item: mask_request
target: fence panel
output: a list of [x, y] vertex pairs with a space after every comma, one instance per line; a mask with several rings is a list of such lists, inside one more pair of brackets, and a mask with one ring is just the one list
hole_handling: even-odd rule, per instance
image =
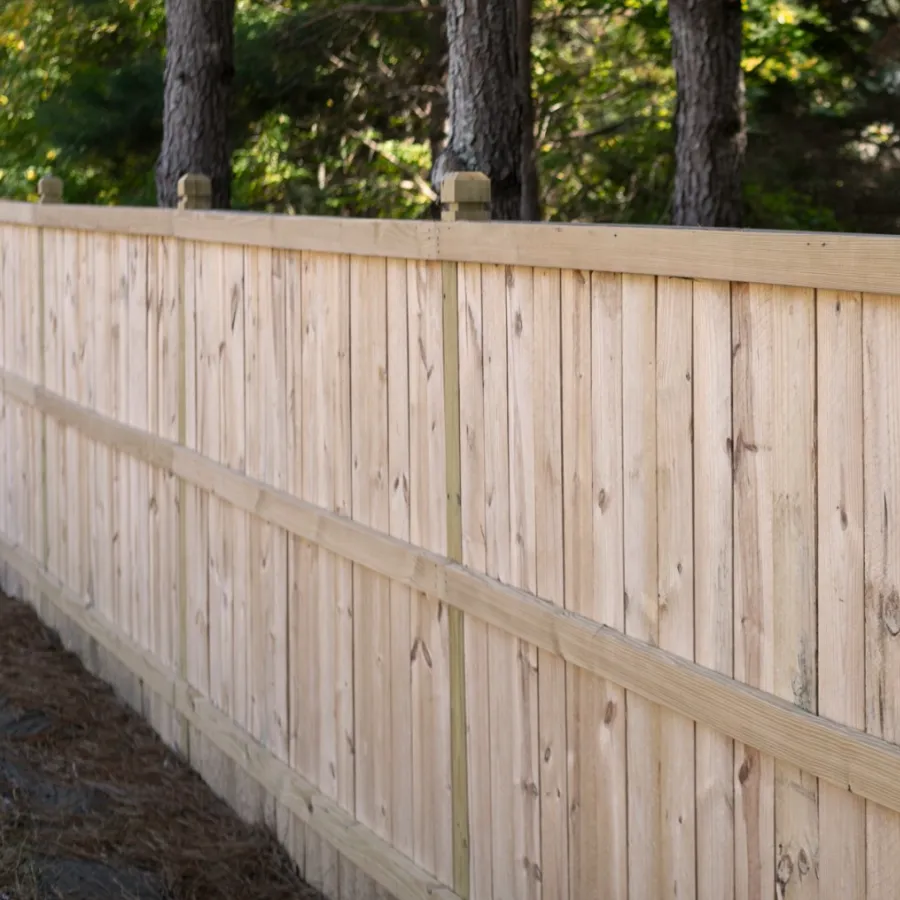
[[[59, 209], [0, 225], [0, 560], [49, 619], [57, 607], [77, 625], [77, 649], [90, 656], [89, 635], [109, 650], [107, 677], [243, 816], [273, 826], [311, 882], [334, 898], [622, 898], [893, 897], [900, 864], [898, 585], [897, 345], [900, 340], [900, 299], [867, 291], [898, 277], [876, 239], [834, 239], [831, 255], [784, 237], [784, 252], [763, 237], [711, 235], [690, 267], [676, 256], [682, 236], [662, 232], [653, 272], [640, 262], [636, 235], [623, 229], [616, 258], [600, 230], [592, 257], [584, 228], [553, 229], [558, 265], [524, 225], [509, 246], [470, 222], [471, 253], [453, 231], [337, 223], [278, 242], [274, 226], [209, 217], [147, 211], [133, 228], [119, 210], [78, 223]], [[746, 260], [781, 253], [768, 282]], [[871, 246], [876, 262], [850, 279], [855, 254]]]
[[[863, 295], [862, 338], [863, 342], [864, 454], [864, 504], [866, 676], [866, 731], [893, 742], [900, 742], [900, 646], [896, 638], [900, 631], [898, 588], [900, 584], [900, 529], [896, 526], [900, 515], [900, 467], [896, 450], [900, 425], [900, 405], [895, 389], [900, 341], [900, 307], [896, 296]], [[894, 895], [900, 874], [900, 816], [871, 802], [867, 804], [866, 841], [867, 865], [867, 897], [882, 900]]]
[[[17, 402], [3, 394], [0, 398], [0, 419], [3, 423], [0, 441], [0, 531], [6, 539], [22, 546], [39, 559], [42, 555], [44, 519], [42, 504], [42, 417], [25, 404]], [[18, 229], [12, 226], [0, 226], [0, 327], [2, 331], [0, 342], [0, 365], [34, 382], [40, 381], [40, 312], [38, 274], [40, 270], [39, 231], [34, 228]], [[11, 591], [30, 591], [30, 587], [22, 583], [15, 572], [0, 563], [0, 581]]]

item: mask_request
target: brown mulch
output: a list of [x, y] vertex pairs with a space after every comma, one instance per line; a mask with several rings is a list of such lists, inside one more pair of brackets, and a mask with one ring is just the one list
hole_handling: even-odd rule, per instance
[[124, 898], [131, 900], [321, 900], [321, 895], [303, 882], [291, 860], [268, 831], [245, 824], [104, 683], [92, 676], [26, 604], [0, 596], [0, 900], [100, 900]]

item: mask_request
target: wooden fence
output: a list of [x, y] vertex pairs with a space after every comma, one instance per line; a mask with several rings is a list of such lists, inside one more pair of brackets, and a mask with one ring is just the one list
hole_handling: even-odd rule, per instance
[[271, 823], [310, 881], [333, 898], [568, 900], [895, 898], [900, 882], [900, 298], [900, 240], [893, 238], [642, 228], [310, 219], [221, 213], [0, 204], [0, 554], [8, 587], [25, 595], [245, 817]]

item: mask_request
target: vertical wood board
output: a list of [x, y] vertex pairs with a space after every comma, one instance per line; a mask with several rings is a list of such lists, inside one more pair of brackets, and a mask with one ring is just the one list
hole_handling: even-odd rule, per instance
[[[657, 287], [656, 360], [657, 442], [657, 482], [659, 646], [687, 660], [694, 659], [694, 634], [693, 454], [693, 281], [659, 277]], [[675, 898], [697, 896], [697, 875], [695, 763], [695, 723], [667, 709], [660, 712], [661, 897]]]
[[[900, 342], [900, 296], [863, 295], [864, 472], [865, 615], [866, 731], [889, 741], [900, 742], [900, 554], [900, 455], [896, 452], [900, 435], [900, 404], [895, 386], [900, 375], [900, 358], [896, 352]], [[866, 843], [867, 865], [867, 900], [886, 900], [895, 896], [900, 877], [900, 816], [868, 801]]]
[[[694, 621], [695, 662], [730, 677], [734, 668], [733, 506], [732, 477], [731, 285], [727, 282], [695, 281], [693, 287], [693, 443]], [[734, 741], [700, 724], [696, 725], [696, 808], [697, 900], [733, 900], [735, 894], [734, 837]]]
[[[355, 257], [350, 260], [350, 361], [352, 470], [351, 476], [352, 518], [385, 534], [390, 530], [387, 297], [387, 261], [377, 258]], [[354, 618], [354, 655], [353, 662], [355, 722], [356, 778], [355, 814], [358, 820], [385, 840], [390, 840], [391, 806], [391, 679], [390, 581], [356, 564], [353, 569]], [[357, 875], [354, 891], [356, 896], [373, 896], [378, 892], [373, 881]], [[342, 895], [348, 895], [342, 882]]]
[[[535, 562], [537, 594], [560, 606], [564, 605], [562, 417], [561, 272], [550, 269], [534, 269], [534, 377]], [[566, 676], [564, 660], [541, 649], [538, 655], [540, 852], [540, 880], [542, 900], [567, 900], [569, 893], [568, 804], [566, 708]]]
[[[477, 264], [460, 265], [458, 276], [459, 388], [461, 446], [460, 470], [461, 477], [462, 559], [464, 566], [484, 573], [486, 564], [485, 429], [482, 300], [482, 267]], [[488, 661], [488, 625], [472, 616], [465, 619], [465, 676], [466, 686], [469, 837], [470, 900], [489, 900], [493, 895], [490, 703]]]
[[[532, 268], [509, 267], [506, 272], [506, 319], [509, 479], [507, 489], [509, 500], [509, 583], [531, 593], [537, 590], [536, 558], [537, 554], [534, 377], [536, 357], [542, 336], [536, 334], [534, 318], [534, 276]], [[515, 896], [537, 900], [541, 897], [540, 783], [538, 719], [538, 653], [536, 647], [515, 638], [512, 643], [515, 653], [509, 669], [504, 675], [510, 700], [507, 716], [511, 721], [501, 739], [513, 743], [513, 768], [505, 777], [512, 782], [512, 815], [516, 877]]]
[[[412, 703], [413, 737], [412, 758], [414, 821], [414, 861], [448, 885], [453, 879], [452, 838], [452, 795], [450, 723], [449, 615], [443, 604], [422, 593], [414, 600], [411, 614], [412, 646]], [[446, 548], [446, 495], [442, 473], [446, 473], [441, 271], [440, 264], [420, 261], [407, 263], [409, 364], [410, 506], [410, 541], [441, 554]]]
[[[622, 288], [624, 519], [624, 561], [625, 631], [629, 635], [656, 645], [659, 641], [658, 568], [656, 381], [657, 377], [656, 340], [656, 280], [649, 276], [623, 276]], [[633, 899], [663, 895], [661, 862], [663, 838], [660, 779], [662, 762], [661, 711], [657, 706], [634, 694], [627, 694], [628, 841], [629, 896]]]
[[[866, 672], [865, 639], [863, 424], [863, 315], [861, 295], [818, 290], [816, 301], [817, 410], [818, 602], [818, 711], [823, 717], [865, 731]], [[819, 850], [818, 863], [820, 895], [824, 900], [866, 895], [866, 801], [824, 781], [819, 786]]]
[[[733, 284], [732, 350], [733, 366], [734, 568], [734, 678], [771, 693], [774, 689], [774, 657], [775, 649], [773, 539], [773, 436], [774, 301], [771, 286]], [[737, 900], [761, 900], [775, 895], [775, 836], [774, 759], [752, 748], [736, 743], [734, 764], [735, 786], [735, 893]]]

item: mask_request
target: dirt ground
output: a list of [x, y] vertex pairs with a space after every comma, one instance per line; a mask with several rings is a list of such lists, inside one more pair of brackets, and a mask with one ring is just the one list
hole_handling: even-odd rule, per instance
[[321, 900], [321, 895], [303, 883], [286, 854], [266, 831], [245, 825], [208, 787], [158, 739], [148, 725], [116, 698], [112, 690], [86, 671], [75, 656], [67, 652], [27, 605], [0, 596], [0, 900], [240, 900]]

